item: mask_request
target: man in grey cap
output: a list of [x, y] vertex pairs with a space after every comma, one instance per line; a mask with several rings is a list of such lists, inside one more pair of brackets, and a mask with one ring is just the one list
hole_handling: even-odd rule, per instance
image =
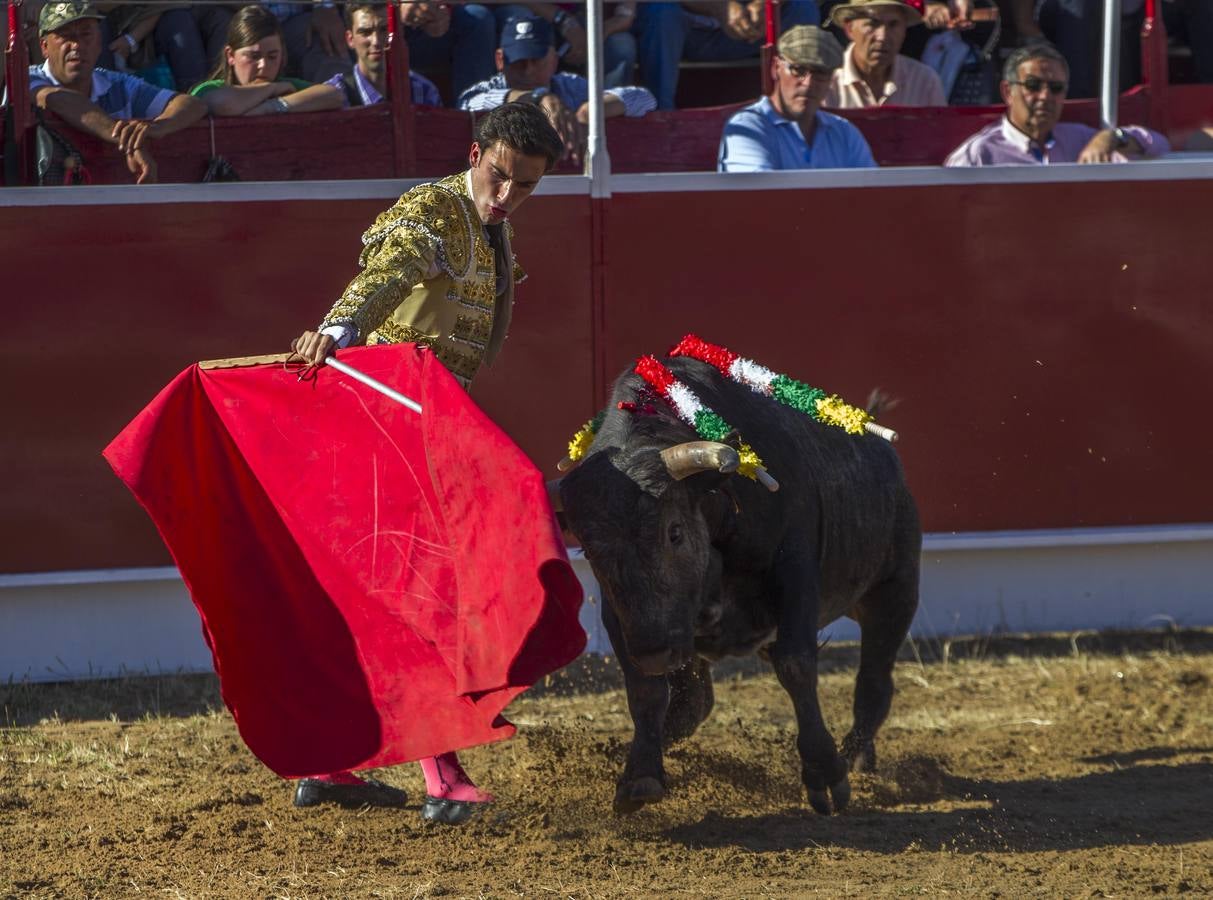
[[788, 29], [781, 37], [771, 63], [772, 93], [735, 114], [725, 125], [718, 155], [718, 172], [747, 172], [776, 170], [874, 167], [876, 163], [865, 140], [857, 128], [842, 117], [819, 110], [835, 72], [842, 63], [843, 52], [835, 37], [815, 26], [801, 25]]
[[831, 10], [831, 20], [843, 30], [852, 43], [847, 48], [842, 65], [835, 74], [825, 105], [831, 108], [858, 108], [888, 105], [911, 106], [945, 106], [947, 102], [941, 79], [930, 66], [900, 54], [909, 27], [922, 24], [923, 18], [916, 8], [900, 0], [851, 0]]
[[46, 61], [42, 66], [30, 66], [29, 76], [31, 97], [39, 107], [53, 112], [71, 126], [118, 147], [139, 184], [156, 181], [156, 165], [149, 149], [150, 140], [175, 132], [199, 120], [206, 112], [206, 105], [198, 99], [154, 86], [132, 75], [96, 68], [102, 41], [99, 21], [105, 16], [93, 5], [78, 1], [45, 4], [39, 15], [40, 46]]

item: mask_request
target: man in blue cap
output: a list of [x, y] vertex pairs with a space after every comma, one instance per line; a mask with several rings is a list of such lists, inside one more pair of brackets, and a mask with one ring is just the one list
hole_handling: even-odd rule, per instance
[[[560, 135], [565, 146], [565, 158], [579, 164], [585, 149], [585, 127], [589, 118], [589, 91], [587, 79], [575, 74], [555, 71], [558, 63], [551, 24], [541, 17], [528, 15], [512, 18], [505, 23], [496, 55], [498, 74], [469, 88], [459, 97], [459, 108], [475, 111], [489, 110], [511, 101], [529, 102], [539, 106]], [[621, 115], [642, 116], [656, 107], [656, 99], [643, 87], [621, 86], [604, 91], [605, 116], [610, 117]]]

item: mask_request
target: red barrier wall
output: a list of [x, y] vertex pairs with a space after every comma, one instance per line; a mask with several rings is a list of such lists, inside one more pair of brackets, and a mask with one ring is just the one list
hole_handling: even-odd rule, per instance
[[[176, 373], [196, 360], [281, 352], [302, 329], [314, 326], [355, 271], [361, 233], [390, 202], [345, 200], [31, 208], [0, 208], [0, 254], [6, 327], [0, 337], [4, 389], [0, 405], [6, 426], [0, 436], [0, 467], [6, 486], [0, 498], [0, 572], [28, 572], [166, 564], [169, 559], [146, 516], [109, 470], [99, 451]], [[571, 410], [591, 407], [588, 265], [589, 201], [583, 197], [537, 197], [519, 217], [517, 255], [534, 279], [520, 287], [512, 334], [497, 370], [485, 374], [475, 396], [540, 462], [560, 459]]]
[[[1211, 521], [1213, 482], [1203, 470], [1213, 428], [1198, 399], [1213, 379], [1213, 315], [1203, 295], [1207, 269], [1203, 224], [1213, 203], [1213, 180], [955, 184], [944, 181], [924, 186], [616, 194], [604, 202], [578, 196], [537, 196], [519, 214], [517, 253], [533, 279], [521, 286], [512, 334], [498, 367], [485, 373], [473, 394], [548, 472], [571, 434], [603, 399], [608, 379], [641, 353], [661, 352], [688, 330], [859, 403], [878, 384], [904, 400], [884, 421], [902, 433], [901, 453], [930, 531], [1065, 527]], [[282, 351], [292, 336], [317, 321], [355, 269], [360, 233], [389, 200], [283, 201], [0, 208], [0, 250], [6, 319], [0, 338], [4, 430], [1, 434], [0, 573], [164, 564], [167, 558], [150, 524], [102, 462], [100, 449], [174, 374], [194, 360]]]
[[688, 330], [861, 404], [875, 385], [903, 398], [902, 405], [883, 419], [903, 435], [900, 449], [928, 531], [987, 530], [1209, 521], [1213, 513], [1213, 482], [1205, 469], [1213, 422], [1193, 401], [1213, 379], [1213, 315], [1206, 297], [1208, 258], [1194, 243], [1213, 199], [1213, 182], [1042, 184], [616, 195], [607, 207], [607, 283], [603, 349], [608, 368], [614, 372], [641, 353], [662, 351]]

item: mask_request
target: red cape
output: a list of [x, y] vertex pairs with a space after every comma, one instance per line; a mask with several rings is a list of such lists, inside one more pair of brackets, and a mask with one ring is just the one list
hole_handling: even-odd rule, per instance
[[525, 688], [578, 656], [586, 642], [577, 618], [582, 595], [551, 512], [542, 475], [504, 433], [489, 420], [431, 352], [407, 344], [342, 351], [340, 359], [417, 400], [425, 412], [420, 416], [331, 368], [320, 368], [315, 382], [300, 382], [280, 365], [204, 370], [192, 365], [165, 388], [103, 452], [107, 460], [151, 515], [168, 546], [198, 609], [224, 697], [249, 748], [277, 774], [294, 777], [393, 764], [509, 737], [515, 730], [500, 713]]

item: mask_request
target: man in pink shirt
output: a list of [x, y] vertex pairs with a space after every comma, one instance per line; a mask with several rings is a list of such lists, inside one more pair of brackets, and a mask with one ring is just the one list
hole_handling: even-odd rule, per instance
[[1158, 157], [1170, 151], [1169, 143], [1163, 135], [1141, 126], [1129, 126], [1099, 130], [1084, 124], [1059, 122], [1068, 86], [1069, 70], [1065, 58], [1049, 45], [1033, 45], [1015, 50], [1007, 60], [1000, 89], [1008, 111], [1003, 119], [984, 128], [969, 138], [948, 156], [943, 165], [953, 167], [1001, 165], [1045, 165], [1059, 163], [1125, 162], [1131, 159]]
[[889, 105], [906, 106], [945, 106], [947, 102], [940, 78], [929, 66], [899, 54], [909, 27], [921, 24], [923, 20], [917, 9], [899, 0], [852, 0], [833, 8], [831, 20], [844, 30], [851, 43], [845, 50], [843, 66], [835, 72], [824, 106], [836, 108], [858, 108]]

